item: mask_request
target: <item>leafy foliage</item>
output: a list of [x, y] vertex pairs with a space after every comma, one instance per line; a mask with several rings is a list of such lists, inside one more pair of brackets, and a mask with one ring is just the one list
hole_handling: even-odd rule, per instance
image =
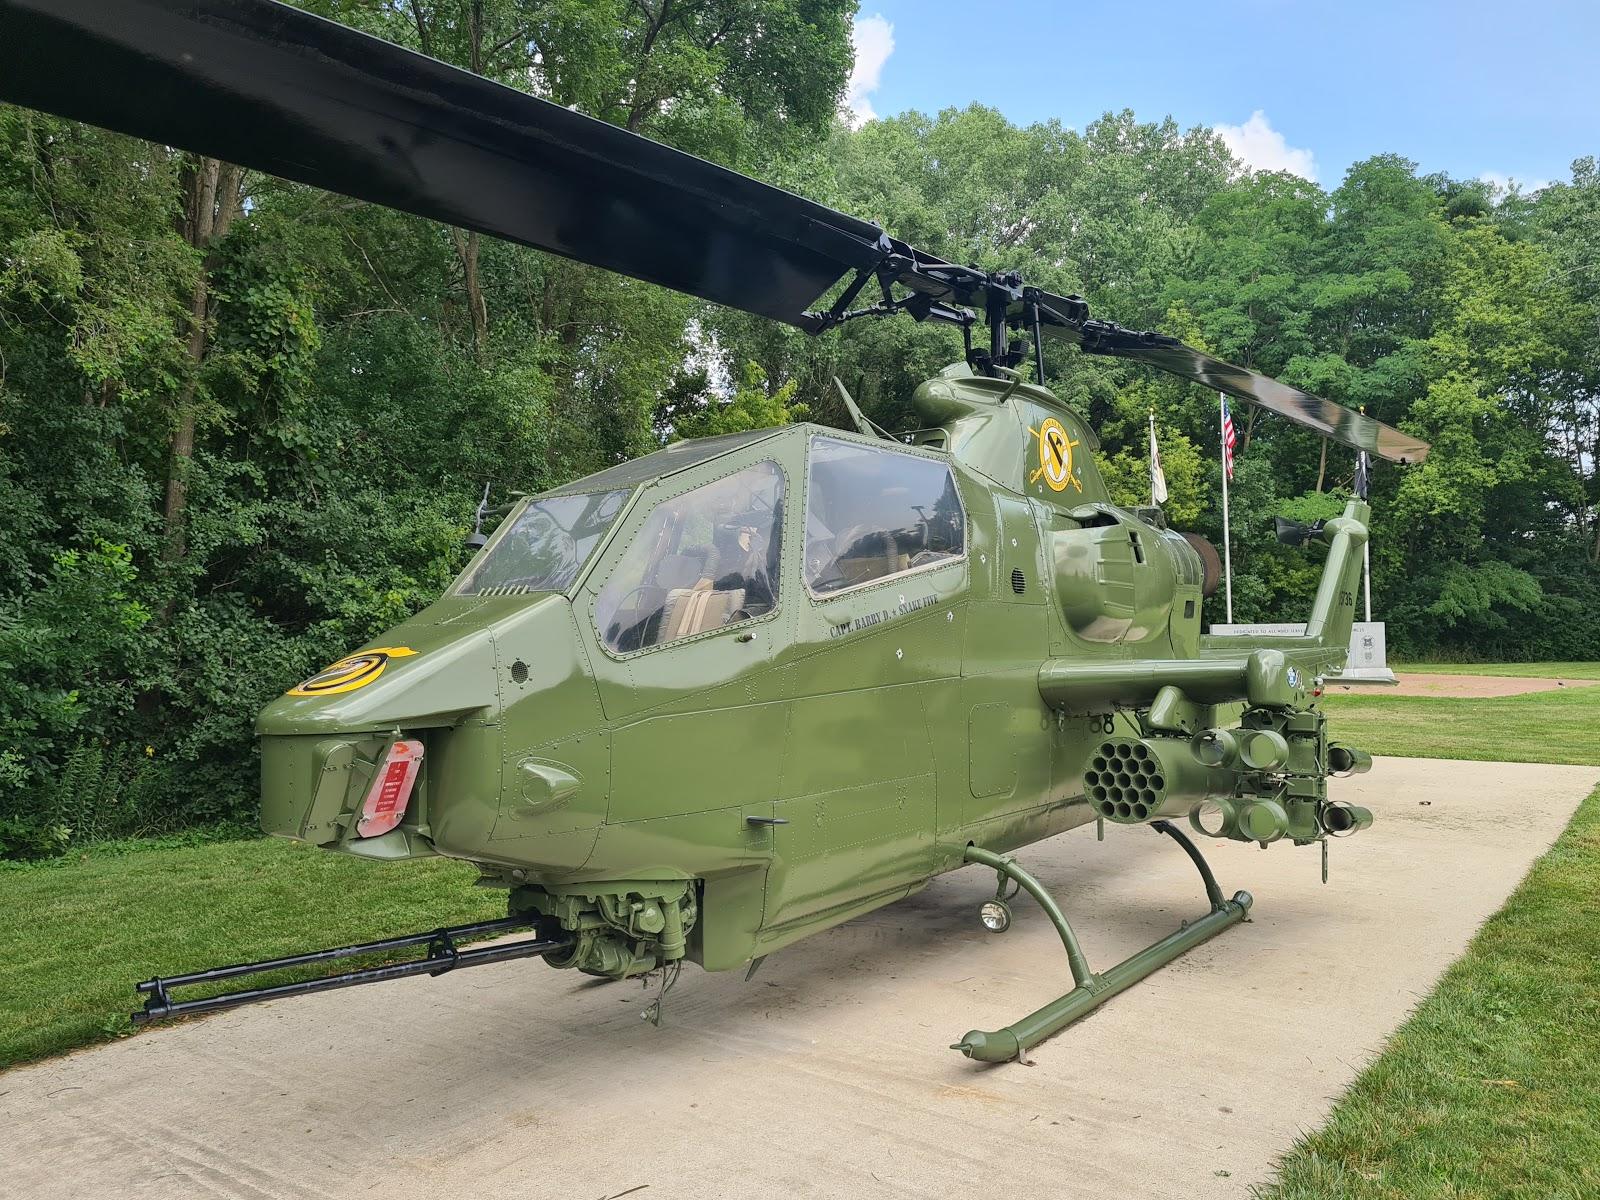
[[[961, 352], [949, 328], [858, 321], [820, 340], [575, 264], [19, 109], [0, 107], [0, 782], [0, 855], [40, 855], [77, 841], [250, 820], [254, 806], [253, 713], [282, 688], [427, 603], [463, 564], [462, 538], [485, 480], [497, 494], [542, 489], [680, 437], [761, 427], [803, 417], [848, 425], [830, 380], [837, 375], [880, 425], [901, 425], [912, 388]], [[1591, 157], [1537, 196], [1494, 195], [1481, 184], [1424, 176], [1394, 155], [1358, 163], [1331, 193], [1294, 176], [1244, 173], [1210, 132], [1111, 112], [1079, 133], [1052, 121], [1020, 128], [987, 107], [905, 114], [852, 131], [835, 117], [850, 63], [850, 0], [399, 0], [305, 0], [308, 8], [872, 218], [921, 247], [960, 261], [1024, 269], [1033, 283], [1086, 296], [1099, 315], [1168, 332], [1414, 430], [1436, 446], [1422, 467], [1374, 471], [1373, 593], [1396, 653], [1461, 658], [1600, 658], [1600, 272], [1600, 176]], [[1198, 388], [1052, 345], [1048, 381], [1097, 426], [1105, 475], [1122, 501], [1146, 499], [1147, 417], [1155, 411], [1174, 523], [1220, 540], [1215, 397]], [[1328, 516], [1349, 490], [1352, 458], [1308, 433], [1244, 410], [1233, 500], [1236, 617], [1286, 616], [1309, 602], [1319, 562], [1272, 539], [1271, 516]]]
[[807, 419], [809, 411], [805, 405], [793, 402], [799, 383], [793, 380], [775, 389], [769, 389], [765, 371], [756, 362], [746, 362], [741, 385], [725, 400], [710, 400], [701, 407], [676, 419], [672, 431], [673, 439], [705, 437], [773, 427]]

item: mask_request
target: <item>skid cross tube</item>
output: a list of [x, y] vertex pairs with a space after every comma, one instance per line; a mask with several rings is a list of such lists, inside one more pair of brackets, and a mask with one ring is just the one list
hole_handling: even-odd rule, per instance
[[1182, 927], [1097, 976], [1090, 971], [1075, 934], [1058, 905], [1035, 879], [1009, 859], [975, 846], [966, 847], [965, 860], [988, 866], [1016, 882], [1038, 902], [1055, 927], [1065, 947], [1075, 987], [1067, 993], [1011, 1025], [997, 1031], [972, 1030], [951, 1047], [978, 1061], [1001, 1062], [1019, 1058], [1026, 1051], [1176, 958], [1246, 917], [1254, 899], [1242, 890], [1226, 901], [1203, 855], [1183, 833], [1165, 821], [1155, 821], [1151, 827], [1177, 840], [1200, 872], [1211, 907], [1207, 915]]
[[[261, 961], [227, 966], [137, 983], [136, 990], [146, 996], [144, 1009], [130, 1014], [134, 1025], [280, 998], [423, 974], [437, 975], [453, 969], [546, 954], [568, 945], [564, 939], [538, 939], [463, 949], [457, 947], [457, 939], [489, 936], [531, 926], [533, 917], [516, 916]], [[419, 946], [427, 947], [426, 957], [268, 987], [247, 988], [192, 1000], [173, 1000], [169, 989], [255, 975], [360, 955], [399, 950]]]

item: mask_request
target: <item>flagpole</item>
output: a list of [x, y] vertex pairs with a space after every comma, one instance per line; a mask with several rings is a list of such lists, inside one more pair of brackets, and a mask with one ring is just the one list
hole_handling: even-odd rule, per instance
[[1149, 411], [1149, 436], [1148, 473], [1152, 508], [1157, 505], [1156, 494], [1156, 481], [1155, 477], [1156, 465], [1154, 411], [1152, 407]]
[[[1358, 454], [1357, 485], [1355, 489], [1358, 500], [1367, 501], [1370, 490], [1370, 460], [1365, 450], [1360, 450]], [[1363, 578], [1365, 621], [1371, 624], [1371, 592], [1370, 537], [1363, 545]], [[1365, 410], [1363, 405], [1360, 411], [1364, 414]]]
[[1372, 621], [1371, 608], [1370, 566], [1370, 543], [1364, 543], [1363, 548], [1364, 559], [1363, 572], [1365, 611], [1365, 621], [1369, 623]]
[[1219, 459], [1222, 470], [1223, 547], [1225, 575], [1225, 606], [1227, 624], [1233, 624], [1231, 577], [1231, 545], [1226, 436], [1225, 425], [1225, 395], [1219, 391]]

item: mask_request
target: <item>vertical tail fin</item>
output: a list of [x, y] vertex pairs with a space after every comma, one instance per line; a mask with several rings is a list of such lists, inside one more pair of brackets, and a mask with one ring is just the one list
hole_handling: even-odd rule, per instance
[[1355, 597], [1363, 565], [1363, 551], [1368, 538], [1369, 505], [1360, 500], [1350, 500], [1342, 515], [1327, 522], [1322, 531], [1330, 550], [1307, 624], [1306, 638], [1316, 640], [1323, 648], [1339, 650], [1342, 656], [1347, 652], [1355, 613]]

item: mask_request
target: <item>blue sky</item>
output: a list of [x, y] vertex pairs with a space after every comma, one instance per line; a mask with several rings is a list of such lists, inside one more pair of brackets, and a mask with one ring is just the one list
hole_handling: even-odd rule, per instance
[[1423, 171], [1521, 182], [1526, 187], [1568, 177], [1572, 158], [1600, 153], [1600, 0], [1392, 0], [1388, 4], [1359, 0], [1208, 0], [1198, 3], [1064, 3], [1059, 0], [863, 0], [856, 30], [858, 53], [850, 103], [859, 115], [988, 103], [1019, 124], [1054, 117], [1080, 129], [1106, 109], [1132, 108], [1142, 120], [1172, 115], [1182, 126], [1216, 126], [1237, 155], [1256, 167], [1291, 170], [1335, 187], [1352, 161], [1392, 151], [1417, 161]]

